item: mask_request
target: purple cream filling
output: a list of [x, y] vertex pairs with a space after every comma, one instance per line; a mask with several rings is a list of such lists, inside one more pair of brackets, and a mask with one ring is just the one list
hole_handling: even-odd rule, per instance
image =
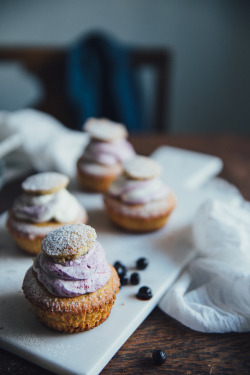
[[94, 161], [104, 165], [111, 166], [116, 164], [119, 162], [121, 163], [132, 158], [135, 154], [134, 150], [132, 146], [129, 142], [124, 139], [119, 140], [111, 142], [105, 142], [91, 141], [85, 150], [84, 154], [84, 158], [88, 160]]
[[91, 249], [90, 249], [88, 253], [72, 261], [68, 261], [63, 263], [56, 263], [53, 259], [42, 253], [39, 254], [34, 261], [33, 268], [37, 275], [38, 279], [46, 288], [52, 294], [59, 297], [73, 297], [88, 293], [93, 292], [105, 285], [109, 278], [111, 272], [110, 267], [106, 260], [104, 250], [100, 244], [97, 241]]
[[132, 197], [126, 198], [128, 199], [123, 199], [124, 203], [131, 204], [145, 204], [154, 201], [160, 200], [166, 197], [167, 197], [169, 190], [166, 188], [168, 187], [162, 187], [152, 192], [148, 193], [148, 195], [146, 196], [137, 197], [133, 199]]
[[118, 198], [122, 201], [127, 204], [144, 204], [167, 197], [170, 191], [169, 187], [159, 180], [151, 179], [153, 180], [146, 180], [138, 181], [127, 179], [123, 177], [120, 177], [120, 181], [116, 180], [109, 189], [108, 194], [114, 198]]
[[58, 200], [58, 194], [55, 194], [51, 195], [51, 199], [45, 203], [38, 205], [40, 204], [34, 204], [31, 198], [30, 202], [28, 201], [26, 196], [25, 195], [21, 195], [15, 202], [14, 207], [13, 205], [13, 210], [15, 217], [22, 219], [28, 219], [31, 221], [40, 222], [43, 217], [47, 215], [52, 208], [57, 204]]

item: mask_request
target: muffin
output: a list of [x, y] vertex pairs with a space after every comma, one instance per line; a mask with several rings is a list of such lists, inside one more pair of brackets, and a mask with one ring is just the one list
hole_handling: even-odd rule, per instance
[[7, 223], [8, 230], [14, 240], [20, 248], [30, 254], [35, 255], [41, 251], [41, 243], [46, 234], [52, 230], [66, 224], [87, 223], [87, 214], [84, 208], [79, 203], [73, 195], [66, 190], [69, 181], [68, 177], [62, 174], [54, 172], [47, 172], [33, 175], [27, 178], [22, 184], [23, 194], [15, 200], [12, 208], [9, 212]]
[[87, 190], [95, 192], [104, 192], [117, 177], [122, 171], [122, 163], [134, 157], [135, 152], [131, 144], [126, 139], [128, 135], [126, 128], [122, 125], [105, 119], [97, 119], [91, 118], [84, 124], [84, 130], [90, 135], [90, 140], [82, 155], [77, 163], [77, 177], [79, 184]]
[[96, 232], [91, 226], [81, 224], [63, 226], [49, 233], [42, 242], [42, 251], [35, 259], [32, 267], [27, 272], [24, 279], [22, 288], [25, 296], [32, 305], [39, 320], [48, 327], [63, 332], [74, 333], [89, 330], [104, 322], [108, 317], [119, 290], [120, 282], [116, 270], [107, 262], [104, 250], [100, 243], [96, 241]]
[[122, 228], [134, 232], [147, 232], [157, 230], [164, 226], [171, 213], [176, 205], [176, 200], [175, 196], [169, 187], [162, 182], [159, 177], [161, 170], [160, 166], [153, 160], [149, 158], [141, 156], [137, 156], [124, 164], [124, 173], [113, 182], [104, 196], [104, 202], [107, 214], [113, 223]]

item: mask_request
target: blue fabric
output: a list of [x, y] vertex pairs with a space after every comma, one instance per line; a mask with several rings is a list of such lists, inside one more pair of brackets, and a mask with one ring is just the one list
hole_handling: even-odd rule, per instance
[[86, 119], [90, 117], [105, 117], [117, 122], [124, 123], [129, 131], [139, 131], [143, 129], [143, 124], [139, 89], [134, 71], [131, 65], [131, 48], [121, 44], [104, 34], [98, 33], [92, 34], [75, 44], [70, 50], [68, 54], [67, 66], [68, 98], [75, 114], [76, 114], [77, 128], [81, 128]]

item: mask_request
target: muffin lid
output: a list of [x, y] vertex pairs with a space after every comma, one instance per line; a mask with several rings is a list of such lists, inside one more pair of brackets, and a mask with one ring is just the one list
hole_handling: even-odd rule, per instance
[[22, 184], [22, 189], [27, 193], [37, 195], [51, 194], [56, 192], [67, 186], [69, 182], [69, 178], [66, 176], [62, 174], [55, 172], [46, 172], [42, 173], [39, 173], [31, 176], [26, 179]]
[[143, 156], [137, 156], [124, 163], [123, 168], [124, 166], [124, 173], [130, 178], [136, 180], [147, 180], [155, 178], [160, 175], [161, 171], [161, 168], [159, 164], [151, 158]]
[[125, 126], [119, 123], [116, 123], [104, 118], [99, 119], [93, 118], [89, 118], [86, 122], [83, 128], [87, 132], [88, 132], [92, 139], [105, 142], [110, 142], [125, 138], [128, 136], [127, 130], [126, 130]]
[[92, 246], [93, 246], [97, 236], [95, 230], [91, 226], [83, 224], [76, 224], [72, 225], [65, 225], [58, 228], [48, 233], [41, 243], [41, 248], [47, 255], [51, 257], [55, 260], [60, 262], [64, 262], [68, 260], [73, 260], [87, 253]]

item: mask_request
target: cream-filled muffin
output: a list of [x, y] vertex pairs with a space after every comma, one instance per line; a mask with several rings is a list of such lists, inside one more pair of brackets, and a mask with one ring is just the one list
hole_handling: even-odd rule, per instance
[[62, 174], [54, 172], [44, 172], [28, 177], [22, 184], [23, 194], [16, 199], [9, 213], [7, 223], [7, 228], [15, 241], [21, 249], [33, 255], [38, 254], [41, 250], [41, 242], [48, 232], [62, 225], [77, 223], [87, 223], [87, 215], [86, 211], [77, 200], [66, 188], [69, 182], [68, 177]]
[[107, 319], [114, 303], [119, 289], [120, 283], [118, 275], [115, 269], [107, 262], [104, 250], [100, 243], [96, 241], [96, 234], [94, 229], [87, 225], [81, 224], [65, 225], [49, 233], [42, 242], [42, 252], [35, 258], [33, 266], [27, 271], [23, 283], [23, 289], [25, 296], [29, 301], [33, 307], [37, 316], [46, 326], [59, 331], [73, 333], [89, 330], [99, 325]]
[[98, 119], [90, 118], [84, 126], [84, 130], [90, 135], [90, 141], [85, 149], [83, 154], [77, 163], [77, 177], [80, 184], [87, 190], [97, 192], [105, 192], [111, 183], [122, 171], [122, 163], [132, 158], [136, 154], [132, 146], [126, 139], [128, 135], [126, 128], [122, 125], [105, 119]]
[[106, 211], [111, 221], [120, 227], [129, 231], [138, 232], [146, 232], [159, 229], [164, 226], [176, 204], [176, 200], [175, 196], [169, 187], [161, 181], [160, 177], [161, 169], [158, 163], [148, 157], [138, 156], [124, 164], [124, 173], [113, 182], [104, 196], [104, 202]]

